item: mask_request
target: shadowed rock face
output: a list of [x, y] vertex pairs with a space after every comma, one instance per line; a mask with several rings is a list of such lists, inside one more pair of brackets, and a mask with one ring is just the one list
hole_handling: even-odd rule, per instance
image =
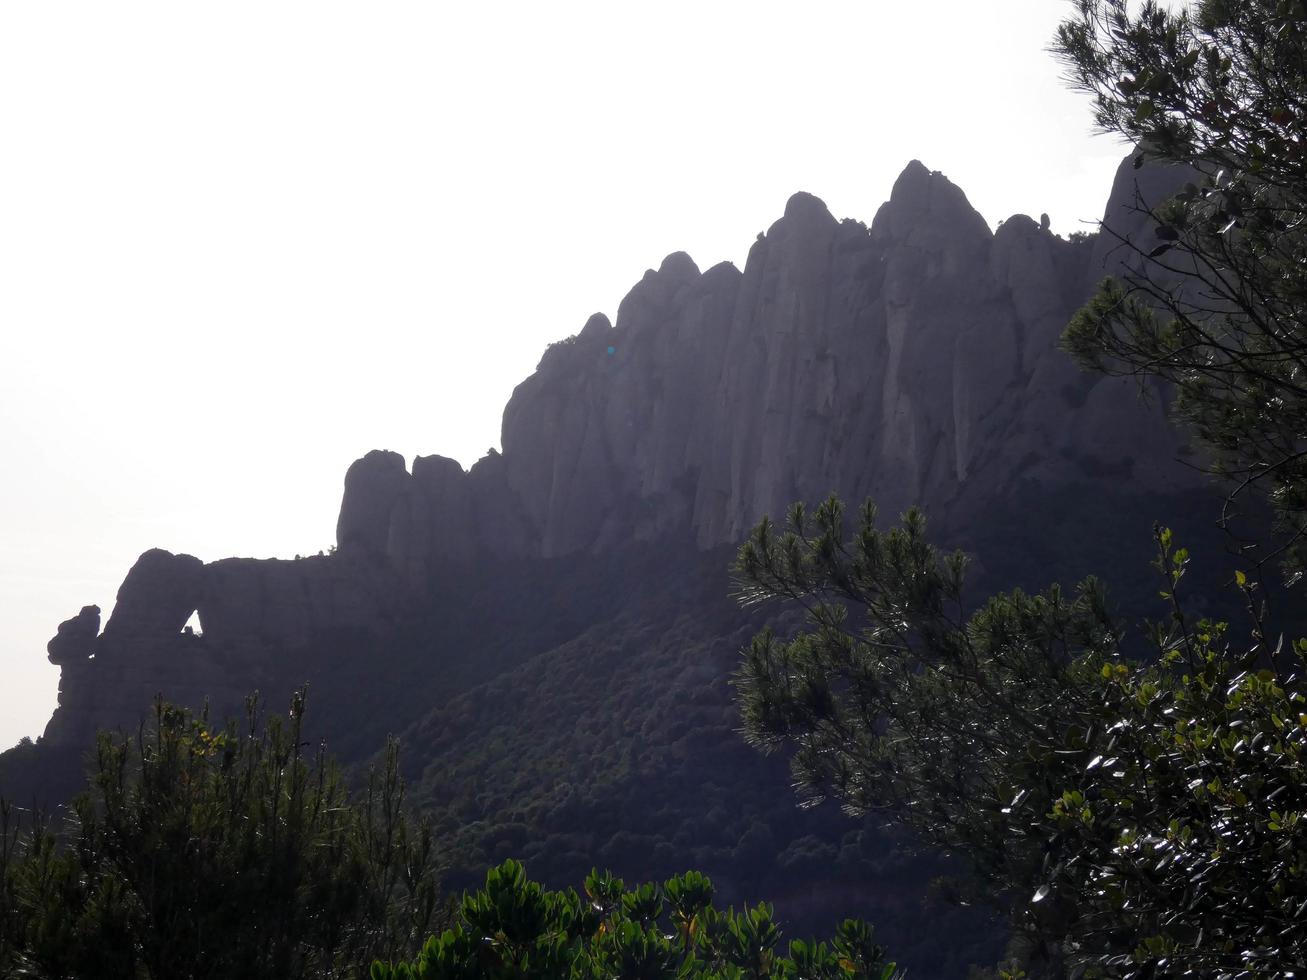
[[[793, 500], [815, 501], [834, 491], [853, 502], [871, 495], [888, 515], [922, 502], [943, 534], [983, 518], [988, 507], [1018, 486], [1052, 491], [1093, 479], [1130, 492], [1166, 492], [1194, 482], [1175, 462], [1176, 440], [1158, 408], [1141, 406], [1130, 383], [1084, 376], [1056, 346], [1065, 322], [1118, 256], [1099, 241], [1067, 242], [1022, 214], [992, 232], [955, 185], [914, 160], [870, 225], [834, 218], [818, 198], [799, 192], [751, 250], [742, 272], [726, 262], [702, 272], [685, 253], [674, 253], [644, 275], [620, 304], [615, 324], [596, 313], [576, 336], [551, 346], [504, 408], [501, 446], [468, 471], [439, 455], [415, 458], [411, 472], [396, 452], [373, 451], [348, 468], [337, 529], [338, 553], [294, 562], [233, 559], [206, 564], [189, 556], [147, 551], [128, 575], [102, 637], [94, 606], [60, 626], [49, 656], [63, 668], [60, 705], [46, 738], [72, 743], [98, 726], [133, 719], [156, 691], [183, 701], [239, 702], [285, 650], [306, 648], [323, 636], [364, 636], [415, 615], [442, 569], [610, 552], [636, 540], [694, 541], [701, 549], [737, 541], [763, 514], [780, 515]], [[1141, 176], [1126, 163], [1119, 174], [1105, 221], [1142, 235], [1143, 219], [1127, 210]], [[1144, 173], [1148, 193], [1157, 193], [1174, 175]], [[181, 632], [198, 610], [203, 637]]]
[[337, 548], [344, 553], [383, 553], [386, 549], [390, 526], [396, 519], [396, 510], [409, 487], [409, 476], [403, 456], [390, 451], [374, 450], [352, 464], [346, 473], [344, 491], [337, 527]]
[[119, 589], [114, 611], [106, 627], [105, 640], [110, 643], [137, 636], [167, 633], [178, 634], [197, 608], [205, 566], [199, 559], [188, 555], [176, 555], [160, 549], [153, 549], [141, 555]]
[[[156, 695], [179, 704], [211, 705], [216, 716], [239, 714], [243, 699], [252, 691], [302, 683], [307, 677], [279, 678], [275, 666], [287, 653], [339, 632], [374, 633], [390, 624], [406, 597], [395, 573], [374, 563], [324, 556], [292, 561], [228, 559], [206, 564], [194, 557], [155, 549], [142, 554], [120, 587], [112, 616], [99, 636], [100, 608], [85, 607], [78, 616], [60, 625], [48, 648], [51, 661], [61, 666], [59, 704], [43, 736], [51, 745], [91, 746], [96, 730], [134, 725]], [[185, 624], [197, 612], [202, 632], [194, 634]]]
[[[1022, 214], [992, 232], [959, 188], [914, 160], [870, 225], [834, 219], [819, 199], [800, 192], [752, 249], [742, 273], [727, 263], [702, 272], [685, 253], [673, 253], [639, 282], [620, 305], [616, 325], [596, 314], [577, 336], [549, 348], [533, 375], [517, 387], [503, 414], [502, 456], [488, 457], [466, 475], [444, 460], [437, 477], [427, 457], [408, 480], [394, 454], [371, 454], [350, 468], [339, 546], [384, 555], [418, 578], [431, 563], [481, 553], [546, 557], [606, 549], [620, 542], [683, 532], [705, 547], [738, 540], [764, 514], [780, 514], [791, 501], [820, 499], [833, 490], [854, 501], [872, 495], [888, 514], [920, 502], [946, 527], [970, 519], [985, 502], [1024, 481], [1051, 488], [1109, 475], [1147, 493], [1192, 482], [1175, 463], [1176, 439], [1158, 409], [1140, 405], [1131, 382], [1085, 376], [1056, 346], [1063, 326], [1117, 256], [1093, 242], [1067, 242]], [[1139, 175], [1126, 163], [1108, 211], [1134, 232], [1141, 219], [1127, 211]], [[1173, 177], [1143, 172], [1153, 192]]]
[[50, 640], [47, 646], [48, 659], [52, 663], [60, 666], [88, 659], [94, 655], [97, 640], [100, 629], [100, 610], [97, 605], [84, 606], [77, 616], [65, 621], [59, 625], [56, 636]]

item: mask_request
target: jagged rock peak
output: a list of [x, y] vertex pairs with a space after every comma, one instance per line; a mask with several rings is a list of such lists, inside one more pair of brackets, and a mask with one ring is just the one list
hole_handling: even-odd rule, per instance
[[746, 273], [750, 266], [766, 261], [765, 257], [778, 245], [789, 250], [806, 248], [827, 237], [838, 222], [821, 199], [809, 193], [801, 191], [792, 195], [786, 203], [782, 216], [772, 223], [765, 234], [761, 235], [750, 250], [745, 267]]
[[914, 202], [925, 202], [939, 188], [949, 188], [942, 193], [954, 193], [965, 199], [965, 195], [939, 171], [932, 171], [919, 160], [913, 159], [905, 167], [896, 180], [891, 191], [890, 202], [908, 205]]
[[700, 273], [698, 266], [686, 252], [678, 251], [666, 256], [657, 270], [649, 269], [619, 304], [616, 327], [620, 330], [638, 330], [647, 324], [661, 321], [680, 290], [699, 279]]
[[584, 341], [594, 337], [606, 335], [612, 328], [611, 322], [605, 313], [598, 312], [588, 318], [578, 337]]
[[[615, 326], [602, 314], [591, 316], [580, 333], [548, 348], [536, 373], [517, 386], [503, 414], [502, 456], [481, 461], [465, 478], [453, 463], [424, 474], [406, 496], [401, 459], [360, 460], [347, 479], [341, 542], [353, 534], [362, 550], [401, 564], [416, 583], [429, 556], [469, 555], [482, 546], [497, 554], [550, 557], [670, 533], [690, 533], [705, 547], [736, 540], [764, 513], [776, 513], [794, 499], [816, 499], [834, 487], [845, 497], [876, 496], [892, 510], [923, 501], [943, 513], [965, 498], [983, 499], [1026, 477], [1054, 485], [1082, 478], [1076, 459], [1091, 456], [1116, 466], [1128, 455], [1166, 458], [1164, 420], [1113, 414], [1106, 394], [1084, 412], [1080, 376], [1055, 347], [1060, 330], [1086, 293], [1086, 250], [1051, 235], [1046, 222], [1015, 215], [994, 235], [959, 187], [915, 159], [903, 170], [870, 230], [857, 221], [838, 222], [817, 196], [795, 193], [740, 270], [723, 262], [703, 274], [688, 254], [676, 251], [645, 273], [621, 302]], [[1128, 427], [1139, 434], [1128, 450], [1105, 437]], [[444, 513], [464, 514], [445, 527]]]
[[809, 193], [801, 191], [792, 195], [787, 201], [784, 211], [784, 219], [792, 221], [818, 221], [822, 223], [835, 223], [835, 219], [824, 202], [819, 198]]
[[895, 182], [889, 200], [879, 210], [872, 224], [873, 233], [894, 240], [911, 242], [914, 233], [924, 226], [934, 229], [947, 229], [950, 234], [975, 240], [991, 238], [989, 228], [983, 217], [971, 206], [964, 192], [939, 171], [931, 171], [918, 160], [913, 160], [905, 168]]
[[677, 251], [665, 256], [658, 270], [658, 275], [679, 280], [688, 280], [699, 276], [699, 268], [692, 258], [685, 251]]

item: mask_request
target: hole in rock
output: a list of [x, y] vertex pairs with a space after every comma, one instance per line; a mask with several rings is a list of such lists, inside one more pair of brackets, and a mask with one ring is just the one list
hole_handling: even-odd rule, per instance
[[180, 632], [191, 635], [200, 636], [203, 632], [198, 610], [194, 610], [191, 614]]

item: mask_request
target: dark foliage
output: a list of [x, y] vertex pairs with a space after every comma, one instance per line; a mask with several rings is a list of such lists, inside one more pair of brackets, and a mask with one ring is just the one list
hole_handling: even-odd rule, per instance
[[[930, 881], [957, 873], [957, 866], [876, 820], [851, 821], [834, 808], [801, 811], [790, 793], [784, 764], [758, 757], [739, 739], [739, 715], [731, 700], [728, 677], [757, 620], [730, 599], [724, 551], [704, 555], [672, 556], [646, 595], [632, 595], [627, 611], [522, 667], [454, 699], [403, 734], [413, 797], [432, 818], [448, 884], [470, 889], [483, 879], [485, 867], [519, 855], [546, 886], [560, 888], [579, 879], [597, 862], [629, 878], [664, 879], [691, 865], [712, 876], [721, 901], [737, 906], [766, 899], [795, 930], [813, 933], [846, 914], [866, 918], [914, 976], [964, 976], [970, 963], [991, 963], [1002, 950], [1003, 931], [990, 912], [932, 900]], [[919, 928], [925, 917], [950, 937], [944, 944]]]
[[437, 900], [430, 833], [406, 819], [394, 745], [362, 795], [352, 799], [321, 749], [311, 760], [302, 755], [303, 696], [296, 696], [288, 720], [260, 718], [252, 700], [245, 724], [209, 725], [207, 718], [159, 702], [152, 726], [133, 736], [100, 735], [89, 791], [78, 798], [62, 825], [37, 815], [20, 827], [13, 807], [0, 810], [0, 973], [6, 976], [97, 978], [270, 978], [351, 976], [377, 956], [395, 956], [411, 949], [430, 924]]
[[649, 882], [628, 889], [620, 878], [593, 870], [586, 880], [584, 898], [571, 889], [552, 892], [527, 879], [523, 865], [511, 860], [489, 871], [484, 888], [463, 897], [457, 924], [439, 936], [433, 936], [412, 963], [373, 965], [372, 980], [508, 980], [557, 980], [620, 977], [629, 980], [784, 978], [891, 980], [899, 976], [864, 922], [844, 920], [831, 943], [796, 940], [781, 948], [781, 932], [767, 904], [722, 912], [714, 907], [712, 881], [696, 871], [673, 877], [661, 886]]
[[904, 820], [926, 838], [970, 854], [976, 873], [1002, 894], [1021, 941], [1015, 951], [1024, 968], [1054, 977], [1071, 968], [1086, 976], [1271, 975], [1303, 961], [1307, 948], [1301, 917], [1307, 909], [1307, 837], [1296, 816], [1307, 803], [1307, 687], [1302, 674], [1307, 642], [1267, 651], [1250, 580], [1237, 579], [1254, 618], [1250, 637], [1236, 643], [1225, 624], [1187, 618], [1179, 592], [1190, 558], [1165, 529], [1157, 531], [1158, 558], [1171, 620], [1149, 631], [1157, 662], [1141, 665], [1120, 657], [1122, 630], [1108, 613], [1100, 585], [1089, 579], [1071, 596], [1054, 586], [1035, 596], [1018, 591], [994, 596], [970, 616], [962, 601], [966, 558], [941, 554], [926, 541], [924, 518], [911, 510], [900, 525], [882, 533], [868, 504], [850, 541], [844, 540], [841, 506], [832, 498], [810, 517], [796, 506], [789, 533], [778, 536], [765, 521], [741, 550], [738, 570], [751, 598], [786, 598], [806, 607], [809, 629], [786, 642], [765, 631], [749, 649], [737, 680], [748, 736], [764, 749], [790, 746], [795, 783], [812, 799], [832, 795], [854, 812], [885, 811]]

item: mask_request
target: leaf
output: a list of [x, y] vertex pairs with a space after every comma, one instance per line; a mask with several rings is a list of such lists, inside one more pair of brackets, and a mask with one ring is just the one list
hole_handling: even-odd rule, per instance
[[1051, 890], [1050, 886], [1046, 884], [1039, 887], [1034, 894], [1031, 900], [1032, 904], [1041, 902], [1044, 899], [1050, 894]]

